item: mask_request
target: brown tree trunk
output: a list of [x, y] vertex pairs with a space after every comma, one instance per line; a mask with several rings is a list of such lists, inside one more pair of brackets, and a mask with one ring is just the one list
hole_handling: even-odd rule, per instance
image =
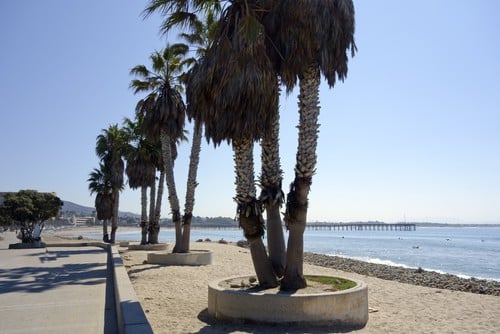
[[197, 173], [199, 162], [199, 158], [201, 149], [202, 129], [196, 120], [195, 120], [191, 150], [186, 190], [186, 196], [182, 232], [182, 240], [180, 250], [180, 252], [189, 252], [190, 248], [190, 232], [195, 199], [195, 190], [198, 184], [197, 181]]
[[161, 209], [163, 192], [164, 192], [165, 177], [165, 173], [162, 171], [159, 178], [158, 185], [155, 208], [154, 214], [152, 222], [149, 227], [149, 244], [158, 244], [159, 240], [160, 222]]
[[151, 238], [150, 233], [151, 229], [154, 224], [155, 215], [156, 195], [156, 180], [155, 180], [150, 187], [150, 199], [149, 216], [147, 230], [147, 243], [151, 243]]
[[190, 250], [190, 233], [192, 220], [192, 216], [193, 215], [189, 214], [188, 215], [184, 215], [183, 224], [182, 226], [181, 247], [178, 252], [184, 253], [188, 253]]
[[240, 226], [243, 229], [245, 237], [249, 241], [251, 255], [254, 267], [260, 286], [265, 287], [274, 287], [278, 285], [278, 282], [274, 272], [263, 242], [264, 228], [264, 223], [261, 204], [256, 198], [256, 192], [254, 178], [253, 149], [253, 142], [250, 140], [233, 140], [233, 146], [236, 177], [236, 200], [238, 207], [238, 215]]
[[312, 181], [312, 177], [315, 172], [317, 158], [316, 153], [319, 125], [318, 121], [320, 108], [319, 107], [319, 95], [320, 73], [317, 64], [313, 63], [306, 68], [303, 75], [300, 79], [299, 110], [300, 115], [298, 129], [299, 129], [295, 171], [295, 178], [287, 198], [285, 221], [289, 231], [289, 237], [287, 251], [287, 262], [284, 276], [281, 283], [281, 289], [286, 290], [293, 290], [303, 288], [307, 285], [303, 275], [303, 235], [307, 220], [308, 195]]
[[147, 214], [147, 187], [142, 185], [141, 190], [141, 225], [140, 223], [141, 229], [141, 245], [143, 245], [147, 243], [147, 234], [148, 228], [147, 223], [148, 219]]
[[244, 235], [249, 243], [251, 256], [254, 268], [259, 282], [259, 286], [263, 288], [270, 288], [278, 286], [278, 281], [275, 275], [264, 244], [263, 241], [263, 227], [264, 225], [262, 216], [257, 214], [251, 214], [247, 216], [244, 214], [240, 213], [239, 222], [240, 220], [240, 225], [244, 231]]
[[280, 209], [284, 199], [284, 195], [281, 188], [282, 184], [282, 173], [280, 161], [279, 146], [279, 113], [277, 99], [276, 101], [275, 110], [270, 110], [273, 114], [273, 118], [272, 125], [269, 131], [264, 134], [261, 143], [262, 148], [261, 157], [261, 185], [262, 189], [260, 199], [265, 207], [267, 222], [267, 241], [269, 257], [276, 275], [279, 277], [283, 277], [286, 261], [286, 251]]
[[175, 226], [176, 236], [175, 247], [174, 245], [173, 251], [174, 253], [179, 252], [182, 240], [182, 226], [178, 196], [177, 194], [175, 181], [174, 172], [171, 144], [171, 137], [167, 134], [165, 130], [161, 130], [161, 134], [160, 135], [162, 151], [163, 162], [165, 173], [166, 184], [168, 189], [168, 198], [172, 214], [172, 220]]
[[108, 221], [109, 220], [105, 219], [102, 221], [103, 225], [103, 241], [107, 243], [108, 242], [109, 242], [108, 225]]
[[114, 196], [113, 213], [111, 230], [110, 243], [114, 244], [115, 240], [116, 232], [118, 227], [119, 213], [119, 190], [115, 190]]
[[181, 216], [179, 211], [175, 211], [177, 212], [172, 212], [172, 218], [175, 228], [175, 243], [174, 247], [172, 251], [174, 253], [178, 253], [182, 252], [183, 229], [182, 225]]
[[280, 210], [281, 205], [277, 203], [266, 203], [265, 207], [267, 219], [267, 241], [269, 256], [273, 269], [277, 277], [283, 277], [286, 263], [286, 253], [284, 236]]
[[303, 242], [303, 234], [305, 230], [307, 215], [307, 207], [308, 203], [307, 198], [311, 182], [311, 180], [306, 178], [300, 178], [296, 177], [291, 190], [287, 197], [287, 207], [285, 219], [289, 233], [287, 251], [286, 266], [284, 276], [281, 282], [281, 289], [285, 291], [290, 291], [305, 288], [307, 284], [303, 274], [303, 253], [304, 249]]

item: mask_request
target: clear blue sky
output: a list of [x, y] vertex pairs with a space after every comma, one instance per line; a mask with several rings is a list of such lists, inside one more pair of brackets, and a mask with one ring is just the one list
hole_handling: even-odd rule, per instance
[[[467, 1], [463, 0], [389, 1], [356, 0], [356, 40], [359, 51], [350, 62], [348, 78], [331, 90], [322, 85], [318, 167], [310, 194], [309, 221], [354, 221], [359, 220], [500, 223], [500, 20], [500, 2], [495, 0]], [[27, 189], [56, 192], [62, 199], [93, 207], [93, 200], [87, 188], [88, 173], [99, 164], [95, 154], [95, 139], [102, 129], [133, 115], [137, 99], [128, 88], [130, 68], [138, 64], [147, 64], [151, 51], [164, 47], [166, 39], [158, 34], [159, 16], [144, 20], [140, 16], [146, 1], [93, 0], [79, 1], [56, 0], [36, 1], [0, 1], [0, 192]], [[235, 217], [234, 177], [231, 151], [226, 144], [217, 149], [203, 144], [194, 215]], [[285, 192], [292, 180], [296, 146], [297, 93], [281, 99], [281, 146]], [[183, 203], [190, 144], [183, 144], [175, 167], [179, 194]], [[140, 192], [128, 189], [122, 193], [121, 210], [140, 213]], [[165, 195], [162, 216], [168, 216], [170, 209]], [[256, 154], [256, 171], [261, 167]]]

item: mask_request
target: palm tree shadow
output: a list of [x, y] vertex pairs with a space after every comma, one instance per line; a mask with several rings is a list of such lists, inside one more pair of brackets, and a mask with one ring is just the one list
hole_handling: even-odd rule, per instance
[[27, 254], [23, 256], [38, 257], [41, 263], [49, 262], [51, 261], [55, 261], [60, 258], [67, 258], [75, 255], [88, 254], [98, 253], [99, 254], [103, 252], [103, 250], [99, 248], [94, 249], [76, 250], [45, 250], [40, 252]]
[[136, 268], [134, 269], [127, 270], [127, 273], [130, 275], [128, 276], [133, 275], [142, 272], [150, 270], [155, 270], [161, 268], [161, 266], [159, 265], [154, 265], [154, 266], [147, 264], [136, 264], [130, 266]]
[[[94, 285], [106, 282], [107, 272], [107, 262], [79, 263], [63, 263], [58, 266], [56, 260], [59, 259], [90, 252], [94, 252], [94, 250], [58, 250], [47, 252], [39, 252], [25, 256], [35, 256], [39, 257], [40, 265], [36, 265], [21, 267], [4, 269], [0, 268], [0, 293], [13, 292], [42, 292], [56, 288], [61, 285]], [[102, 252], [101, 248], [96, 250], [96, 252]]]
[[337, 333], [348, 333], [362, 328], [360, 327], [352, 327], [329, 325], [322, 326], [298, 323], [275, 324], [271, 323], [260, 322], [244, 320], [239, 321], [221, 320], [216, 319], [208, 313], [208, 309], [205, 309], [198, 314], [198, 319], [207, 324], [197, 333], [202, 334], [232, 333], [235, 332], [250, 333], [254, 333], [258, 332], [265, 333], [290, 334], [300, 334], [307, 333], [314, 334]]

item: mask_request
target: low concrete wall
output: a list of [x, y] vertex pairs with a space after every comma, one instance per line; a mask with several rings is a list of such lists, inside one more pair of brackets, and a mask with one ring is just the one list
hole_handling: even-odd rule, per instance
[[[359, 328], [365, 326], [368, 320], [368, 292], [367, 285], [363, 282], [348, 278], [358, 283], [356, 287], [342, 291], [313, 294], [293, 294], [281, 292], [274, 292], [242, 290], [226, 288], [219, 285], [223, 280], [214, 281], [209, 284], [208, 297], [208, 313], [218, 319], [222, 319], [239, 321], [246, 320], [276, 323], [305, 323], [313, 325], [322, 325], [343, 326]], [[249, 277], [235, 277], [227, 278], [230, 279], [239, 278], [244, 279]]]
[[117, 248], [107, 243], [95, 241], [89, 242], [61, 242], [47, 243], [46, 247], [99, 247], [104, 249], [112, 259], [111, 263], [113, 268], [107, 268], [113, 271], [115, 301], [118, 326], [120, 334], [153, 334], [153, 331], [147, 319], [131, 283]]
[[120, 333], [127, 334], [152, 334], [153, 332], [151, 327], [147, 319], [130, 281], [122, 260], [116, 247], [111, 247], [114, 266], [114, 273], [115, 293], [116, 303], [118, 322]]
[[212, 262], [212, 251], [208, 250], [192, 250], [188, 253], [148, 253], [147, 260], [149, 264], [176, 265], [190, 265], [194, 266], [205, 265], [210, 265]]

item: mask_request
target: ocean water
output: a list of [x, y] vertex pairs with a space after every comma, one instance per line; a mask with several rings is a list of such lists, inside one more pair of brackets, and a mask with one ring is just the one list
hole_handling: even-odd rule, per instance
[[[500, 227], [417, 227], [416, 231], [330, 231], [306, 230], [304, 237], [304, 251], [340, 256], [376, 263], [413, 268], [421, 268], [442, 273], [448, 273], [464, 277], [473, 277], [500, 281]], [[228, 241], [236, 241], [244, 239], [241, 229], [202, 229], [192, 228], [191, 235], [191, 241], [208, 238], [215, 242], [221, 239]], [[140, 240], [140, 232], [138, 228], [138, 231], [117, 232], [117, 240], [123, 240], [136, 241]], [[174, 230], [170, 228], [160, 230], [160, 242], [171, 242], [175, 240]], [[101, 234], [86, 234], [85, 237], [101, 239]]]

